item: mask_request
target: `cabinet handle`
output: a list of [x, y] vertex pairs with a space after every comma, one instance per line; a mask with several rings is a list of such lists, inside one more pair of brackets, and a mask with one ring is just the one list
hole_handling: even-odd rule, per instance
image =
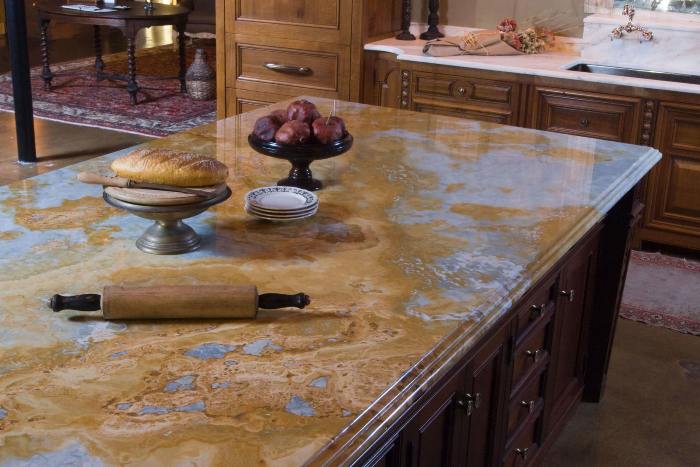
[[545, 352], [541, 349], [539, 349], [532, 351], [533, 350], [528, 350], [525, 352], [527, 356], [531, 358], [534, 362], [538, 362], [543, 354]]
[[521, 407], [527, 408], [528, 414], [533, 413], [536, 402], [535, 400], [527, 401], [523, 400], [519, 403]]
[[517, 448], [516, 450], [515, 448], [515, 453], [521, 457], [523, 461], [526, 461], [528, 457], [529, 448]]
[[466, 93], [466, 89], [463, 87], [459, 87], [458, 90], [458, 94], [461, 94], [459, 95], [464, 96]]
[[456, 401], [457, 406], [461, 408], [467, 412], [467, 416], [471, 416], [474, 409], [479, 408], [481, 401], [481, 397], [480, 393], [475, 393], [474, 395], [468, 394], [459, 395]]
[[560, 291], [560, 295], [567, 297], [567, 298], [569, 302], [573, 302], [574, 301], [575, 293], [574, 289], [568, 290], [570, 291], [562, 290]]
[[544, 313], [546, 309], [546, 304], [542, 304], [538, 305], [532, 305], [530, 309], [531, 309], [531, 320], [534, 320], [540, 318]]
[[305, 75], [309, 75], [312, 73], [312, 69], [308, 67], [302, 66], [296, 66], [280, 64], [272, 63], [265, 63], [264, 67], [273, 71], [290, 74]]
[[582, 118], [580, 121], [580, 123], [581, 127], [586, 128], [588, 128], [590, 124], [590, 120], [586, 118]]

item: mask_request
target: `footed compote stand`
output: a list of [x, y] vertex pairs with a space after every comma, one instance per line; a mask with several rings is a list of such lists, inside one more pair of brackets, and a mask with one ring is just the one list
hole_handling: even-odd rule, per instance
[[323, 186], [321, 181], [313, 178], [312, 172], [309, 166], [314, 161], [338, 156], [346, 152], [352, 147], [353, 141], [352, 135], [348, 134], [343, 138], [332, 143], [328, 144], [311, 143], [295, 145], [281, 144], [274, 142], [265, 142], [253, 134], [249, 134], [248, 140], [251, 147], [260, 154], [288, 160], [292, 165], [288, 177], [277, 181], [278, 186], [291, 186], [312, 191], [320, 190]]
[[155, 221], [141, 236], [136, 242], [137, 248], [146, 253], [161, 255], [172, 255], [190, 252], [198, 249], [202, 243], [198, 234], [182, 220], [193, 217], [205, 211], [210, 207], [226, 200], [231, 196], [231, 191], [227, 186], [225, 190], [213, 197], [195, 203], [175, 205], [147, 205], [137, 204], [115, 198], [105, 191], [102, 198], [112, 206], [123, 209], [136, 216]]

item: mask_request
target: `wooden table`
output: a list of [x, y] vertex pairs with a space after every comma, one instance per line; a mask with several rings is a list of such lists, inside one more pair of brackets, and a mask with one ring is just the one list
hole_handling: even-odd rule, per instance
[[[48, 24], [53, 20], [62, 22], [94, 25], [94, 39], [96, 78], [99, 80], [107, 78], [123, 80], [127, 82], [127, 89], [132, 105], [137, 104], [137, 94], [139, 89], [136, 79], [135, 39], [138, 31], [143, 28], [153, 26], [173, 25], [178, 33], [179, 57], [179, 77], [182, 92], [186, 92], [185, 79], [186, 68], [185, 57], [185, 30], [190, 10], [184, 7], [158, 4], [150, 12], [143, 8], [146, 3], [133, 1], [119, 2], [130, 6], [130, 9], [104, 13], [87, 12], [63, 8], [68, 3], [63, 0], [41, 0], [36, 3], [40, 22], [42, 59], [42, 77], [46, 91], [51, 89], [51, 82], [54, 76], [50, 69], [48, 43]], [[128, 72], [126, 76], [106, 73], [102, 56], [100, 26], [109, 26], [121, 30], [127, 40]]]

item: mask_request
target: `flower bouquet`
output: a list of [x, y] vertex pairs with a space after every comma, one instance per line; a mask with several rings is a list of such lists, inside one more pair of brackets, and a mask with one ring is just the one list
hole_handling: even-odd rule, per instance
[[555, 35], [550, 29], [540, 26], [532, 26], [518, 33], [518, 24], [514, 19], [506, 18], [499, 23], [496, 30], [485, 30], [465, 33], [460, 37], [442, 38], [428, 41], [423, 48], [423, 53], [432, 56], [472, 55], [512, 55], [541, 53], [554, 44]]

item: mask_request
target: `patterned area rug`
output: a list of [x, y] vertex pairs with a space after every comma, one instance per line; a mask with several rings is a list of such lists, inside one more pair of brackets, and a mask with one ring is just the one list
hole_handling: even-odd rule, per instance
[[[34, 113], [36, 117], [87, 126], [103, 128], [144, 135], [160, 137], [214, 121], [216, 101], [194, 101], [185, 93], [180, 93], [178, 75], [179, 64], [177, 49], [168, 45], [154, 48], [137, 50], [137, 81], [141, 89], [138, 95], [138, 105], [134, 106], [130, 104], [125, 82], [113, 80], [96, 81], [94, 74], [94, 57], [52, 65], [52, 72], [57, 75], [54, 79], [52, 92], [44, 91], [40, 66], [31, 69]], [[13, 112], [12, 84], [10, 74], [0, 75], [0, 110]], [[125, 74], [127, 69], [126, 52], [103, 56], [106, 72]], [[206, 48], [210, 67], [215, 68], [215, 51], [213, 47]], [[187, 65], [191, 64], [194, 56], [194, 47], [188, 47]]]
[[655, 253], [633, 251], [632, 253], [619, 316], [624, 318], [689, 334], [700, 335], [700, 263]]

